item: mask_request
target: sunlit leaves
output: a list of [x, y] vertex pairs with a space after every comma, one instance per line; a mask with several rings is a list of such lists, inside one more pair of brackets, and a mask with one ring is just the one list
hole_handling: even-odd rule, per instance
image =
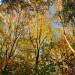
[[[38, 38], [39, 37], [36, 37], [41, 35], [43, 39], [44, 36], [52, 35], [50, 34], [51, 28], [50, 22], [46, 19], [45, 15], [39, 15], [41, 14], [35, 16], [37, 17], [33, 18], [32, 17], [32, 21], [30, 21], [29, 26], [28, 25], [30, 32], [33, 36]], [[37, 35], [37, 34], [38, 34], [39, 35]]]
[[62, 0], [58, 0], [58, 11], [61, 11], [63, 6], [62, 5]]
[[[10, 75], [11, 74], [16, 75], [14, 74], [27, 75], [33, 75], [34, 73], [38, 75], [50, 75], [51, 72], [51, 75], [55, 72], [55, 67], [57, 67], [56, 69], [59, 75], [58, 69], [57, 69], [58, 67], [61, 73], [61, 67], [67, 66], [67, 69], [69, 66], [73, 67], [71, 66], [75, 63], [74, 59], [74, 55], [70, 49], [69, 46], [66, 41], [64, 35], [64, 33], [66, 37], [69, 42], [70, 45], [74, 48], [75, 41], [74, 36], [74, 27], [73, 29], [68, 28], [68, 24], [64, 24], [67, 25], [63, 30], [63, 28], [62, 23], [59, 23], [61, 24], [59, 28], [59, 25], [56, 28], [55, 25], [54, 26], [55, 28], [52, 28], [52, 25], [49, 23], [53, 20], [55, 22], [62, 22], [65, 20], [64, 17], [63, 20], [62, 20], [60, 16], [57, 15], [52, 17], [50, 11], [49, 12], [50, 4], [55, 1], [56, 5], [55, 7], [57, 8], [53, 8], [55, 13], [59, 11], [61, 12], [63, 10], [62, 6], [63, 4], [60, 0], [54, 1], [56, 0], [25, 0], [25, 2], [21, 1], [20, 2], [18, 1], [14, 3], [8, 4], [6, 5], [8, 6], [2, 6], [0, 10], [1, 10], [0, 15], [0, 50], [0, 71], [4, 70], [2, 71], [4, 72], [9, 71], [8, 73], [11, 71]], [[36, 66], [35, 68], [36, 64], [36, 60], [38, 60], [37, 68]], [[72, 12], [68, 11], [68, 15], [72, 14], [70, 13]], [[68, 61], [69, 63], [69, 64], [67, 63]], [[6, 70], [4, 69], [5, 67], [6, 69]], [[34, 70], [37, 69], [37, 71]], [[64, 32], [65, 30], [65, 34]], [[56, 73], [55, 75], [57, 75]]]

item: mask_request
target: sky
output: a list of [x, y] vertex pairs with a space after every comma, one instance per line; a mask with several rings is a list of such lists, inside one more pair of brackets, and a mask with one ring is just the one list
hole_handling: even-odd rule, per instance
[[1, 0], [0, 1], [0, 6], [1, 4]]
[[0, 4], [1, 6], [1, 1], [3, 0], [0, 0]]
[[[58, 27], [56, 26], [62, 27], [61, 23], [56, 23], [52, 21], [51, 23], [53, 28]], [[53, 7], [55, 6], [50, 6], [49, 11], [51, 12], [51, 16], [54, 16], [55, 14], [53, 10]]]

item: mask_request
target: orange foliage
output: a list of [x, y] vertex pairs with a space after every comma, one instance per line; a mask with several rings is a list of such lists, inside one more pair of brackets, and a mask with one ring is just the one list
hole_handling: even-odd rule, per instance
[[[58, 44], [58, 46], [63, 47], [68, 47], [68, 46], [64, 37], [62, 35], [59, 39]], [[72, 45], [72, 43], [73, 35], [70, 35], [66, 34], [66, 36], [71, 45]]]
[[61, 11], [62, 9], [62, 1], [60, 0], [58, 0], [58, 10]]
[[18, 13], [16, 12], [12, 14], [11, 15], [11, 20], [12, 18], [14, 23], [15, 21], [17, 23], [19, 19]]

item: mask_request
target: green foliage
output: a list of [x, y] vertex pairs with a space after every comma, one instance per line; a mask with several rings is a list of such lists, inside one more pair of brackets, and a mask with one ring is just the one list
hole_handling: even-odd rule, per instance
[[60, 15], [61, 15], [63, 20], [64, 20], [65, 23], [68, 23], [73, 22], [74, 24], [75, 12], [75, 3], [73, 2], [71, 1], [73, 0], [63, 2], [65, 1], [63, 0], [62, 0], [62, 4], [63, 8], [61, 12], [60, 11]]
[[11, 2], [16, 2], [18, 0], [2, 0], [2, 4], [13, 3]]

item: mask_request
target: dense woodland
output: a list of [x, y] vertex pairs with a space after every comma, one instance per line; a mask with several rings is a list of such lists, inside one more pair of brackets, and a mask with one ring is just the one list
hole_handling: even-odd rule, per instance
[[1, 1], [0, 10], [0, 75], [75, 75], [75, 0], [3, 0]]

